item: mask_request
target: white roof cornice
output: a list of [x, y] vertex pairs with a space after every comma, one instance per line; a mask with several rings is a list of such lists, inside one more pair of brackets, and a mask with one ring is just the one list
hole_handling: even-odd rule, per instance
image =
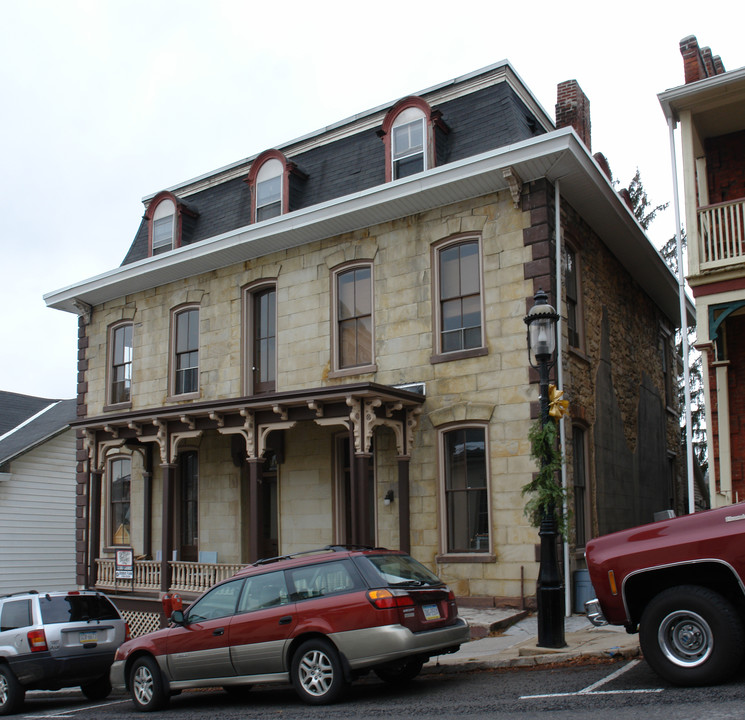
[[677, 281], [600, 168], [571, 128], [565, 128], [535, 138], [432, 169], [422, 173], [244, 227], [156, 256], [123, 266], [45, 295], [44, 300], [49, 307], [75, 313], [80, 301], [91, 306], [286, 249], [509, 188], [503, 169], [512, 167], [524, 183], [546, 177], [550, 182], [561, 181], [561, 194], [582, 216], [673, 322], [678, 312]]

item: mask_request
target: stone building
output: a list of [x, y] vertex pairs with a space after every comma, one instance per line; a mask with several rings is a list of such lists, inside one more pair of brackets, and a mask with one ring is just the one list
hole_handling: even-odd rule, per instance
[[688, 256], [687, 280], [695, 300], [698, 348], [702, 353], [706, 409], [707, 444], [709, 451], [709, 490], [711, 507], [717, 507], [745, 499], [745, 401], [738, 389], [740, 379], [745, 379], [745, 67], [727, 73], [719, 56], [714, 56], [708, 47], [699, 47], [696, 37], [690, 36], [680, 41], [680, 50], [683, 57], [685, 84], [661, 93], [659, 99], [671, 127], [680, 126], [680, 133]]
[[[572, 415], [565, 423], [566, 480], [575, 510], [569, 541], [574, 554], [590, 536], [647, 521], [674, 501], [679, 447], [671, 370], [678, 306], [677, 283], [612, 185], [604, 158], [591, 155], [589, 102], [575, 81], [560, 84], [556, 126], [507, 61], [502, 62], [348, 119], [145, 198], [145, 215], [121, 267], [45, 296], [48, 306], [79, 314], [78, 582], [144, 599], [172, 589], [188, 596], [257, 557], [301, 551], [333, 543], [374, 544], [407, 549], [445, 578], [459, 596], [490, 603], [519, 602], [535, 594], [537, 531], [525, 520], [521, 490], [534, 473], [527, 436], [538, 405], [537, 375], [529, 367], [523, 318], [541, 288], [560, 311], [561, 372]], [[133, 577], [117, 578], [116, 549], [134, 550]]]

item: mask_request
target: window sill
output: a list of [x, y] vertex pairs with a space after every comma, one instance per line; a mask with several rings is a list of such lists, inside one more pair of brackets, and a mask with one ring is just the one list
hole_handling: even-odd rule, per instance
[[445, 554], [436, 556], [435, 560], [437, 564], [446, 563], [455, 563], [459, 564], [468, 563], [492, 563], [496, 562], [496, 555], [489, 553], [474, 553], [472, 554]]
[[436, 364], [444, 362], [455, 361], [475, 357], [486, 356], [489, 350], [485, 347], [481, 347], [467, 350], [456, 351], [445, 353], [439, 353], [433, 354], [430, 358], [430, 364]]
[[132, 401], [127, 402], [105, 405], [102, 410], [105, 412], [119, 411], [128, 410], [132, 408]]
[[377, 372], [377, 364], [369, 364], [371, 365], [358, 366], [339, 369], [329, 372], [327, 378], [332, 379], [355, 375], [368, 374]]
[[568, 349], [569, 353], [574, 356], [578, 359], [590, 365], [590, 358], [579, 348], [570, 346]]
[[201, 397], [200, 391], [192, 393], [186, 393], [179, 395], [169, 395], [165, 398], [165, 402], [179, 402], [198, 399]]

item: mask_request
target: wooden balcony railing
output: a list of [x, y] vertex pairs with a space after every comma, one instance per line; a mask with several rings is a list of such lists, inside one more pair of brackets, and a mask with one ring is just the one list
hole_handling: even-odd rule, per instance
[[[200, 593], [218, 582], [231, 576], [242, 568], [244, 564], [205, 563], [176, 561], [170, 561], [171, 573], [171, 583], [168, 591]], [[127, 580], [116, 580], [115, 575], [115, 564], [113, 559], [100, 559], [96, 559], [97, 569], [96, 587], [104, 589], [127, 588], [144, 591], [160, 591], [160, 562], [152, 560], [136, 560], [134, 567], [134, 582]]]
[[702, 270], [725, 267], [730, 264], [745, 262], [745, 199], [731, 202], [721, 203], [700, 208], [698, 212], [700, 249], [699, 247], [700, 266]]

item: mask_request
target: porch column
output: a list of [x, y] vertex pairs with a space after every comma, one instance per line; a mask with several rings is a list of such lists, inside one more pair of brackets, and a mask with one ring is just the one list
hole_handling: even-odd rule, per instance
[[353, 432], [349, 432], [349, 453], [350, 463], [349, 472], [350, 476], [349, 483], [350, 496], [347, 500], [350, 505], [350, 519], [351, 523], [349, 543], [353, 545], [357, 544], [361, 544], [359, 527], [360, 513], [359, 503], [360, 498], [358, 490], [358, 483], [357, 479], [359, 474], [356, 459], [354, 437]]
[[248, 494], [249, 498], [249, 527], [248, 531], [249, 547], [249, 563], [257, 561], [260, 553], [262, 506], [262, 484], [264, 459], [260, 458], [248, 458], [249, 478]]
[[143, 474], [143, 491], [144, 495], [143, 514], [143, 554], [148, 558], [152, 557], [152, 473], [146, 470]]
[[164, 593], [168, 592], [171, 582], [171, 567], [168, 563], [172, 557], [174, 546], [174, 489], [176, 464], [161, 464], [163, 485], [162, 502], [162, 535], [161, 546], [160, 591]]
[[399, 549], [410, 554], [410, 507], [409, 478], [410, 456], [398, 457], [398, 513], [399, 535]]
[[96, 469], [90, 471], [89, 476], [90, 499], [89, 502], [89, 550], [88, 587], [91, 588], [95, 586], [97, 575], [97, 570], [96, 561], [99, 557], [100, 549], [101, 501], [101, 483], [103, 471]]
[[356, 476], [354, 485], [357, 489], [357, 500], [354, 506], [358, 519], [358, 534], [355, 543], [362, 545], [374, 545], [374, 534], [370, 525], [370, 508], [368, 507], [369, 499], [370, 481], [369, 474], [370, 454], [360, 454], [354, 456], [354, 460], [353, 464], [356, 468]]

